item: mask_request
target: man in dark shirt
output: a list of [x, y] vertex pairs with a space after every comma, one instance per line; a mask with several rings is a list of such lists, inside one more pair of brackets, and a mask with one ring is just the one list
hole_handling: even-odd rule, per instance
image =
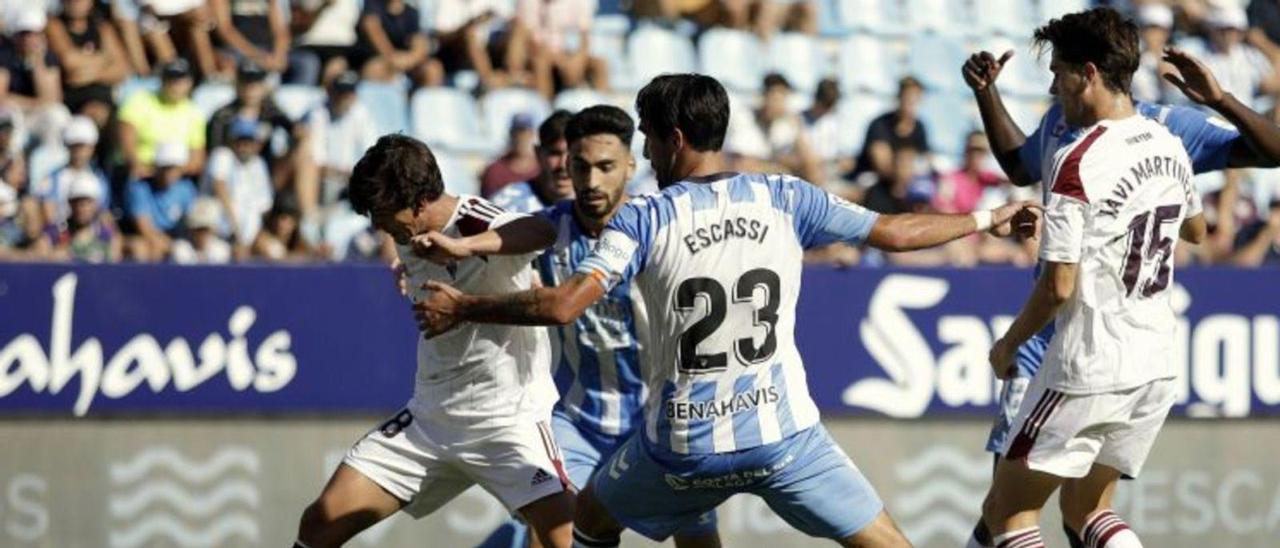
[[[236, 73], [236, 98], [230, 103], [216, 110], [209, 119], [207, 145], [210, 149], [220, 146], [231, 146], [232, 140], [229, 129], [236, 118], [244, 118], [268, 124], [293, 136], [295, 129], [295, 125], [274, 102], [270, 95], [270, 91], [266, 82], [267, 73], [262, 67], [251, 61], [245, 60], [240, 63]], [[268, 151], [264, 150], [264, 155], [268, 155]]]
[[926, 129], [922, 121], [918, 120], [918, 108], [924, 92], [922, 84], [913, 77], [907, 76], [900, 81], [899, 86], [897, 108], [874, 119], [868, 126], [862, 151], [857, 161], [852, 178], [860, 179], [864, 173], [870, 173], [882, 178], [889, 176], [892, 170], [893, 152], [901, 147], [909, 145], [921, 153], [927, 153], [929, 149]]
[[350, 58], [352, 68], [361, 71], [364, 79], [390, 81], [396, 74], [405, 73], [421, 87], [443, 84], [443, 66], [429, 55], [429, 46], [426, 34], [422, 32], [418, 10], [404, 0], [366, 0], [357, 27], [357, 42]]
[[58, 61], [55, 55], [48, 50], [44, 34], [47, 18], [43, 11], [25, 8], [13, 17], [8, 27], [8, 34], [0, 43], [0, 67], [7, 72], [9, 97], [25, 112], [39, 106], [61, 102], [61, 84]]

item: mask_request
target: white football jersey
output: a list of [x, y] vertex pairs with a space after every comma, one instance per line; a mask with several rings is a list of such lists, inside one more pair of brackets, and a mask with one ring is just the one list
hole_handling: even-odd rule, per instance
[[[474, 323], [462, 323], [451, 331], [428, 340], [418, 337], [418, 365], [414, 396], [410, 405], [415, 414], [439, 415], [479, 426], [503, 426], [525, 422], [531, 417], [546, 421], [558, 396], [549, 370], [552, 362], [546, 328]], [[410, 296], [415, 302], [425, 298], [428, 292], [420, 288], [428, 279], [445, 282], [468, 294], [502, 294], [530, 289], [536, 276], [530, 264], [538, 253], [504, 256], [472, 257], [444, 267], [417, 257], [409, 246], [397, 245], [397, 251], [408, 272]], [[460, 196], [458, 206], [442, 233], [456, 237], [477, 234], [526, 215], [507, 212], [480, 197]]]
[[1122, 120], [1105, 120], [1084, 131], [1083, 137], [1053, 154], [1049, 197], [1046, 207], [1041, 257], [1043, 261], [1078, 264], [1077, 292], [1060, 309], [1055, 320], [1056, 330], [1042, 369], [1049, 387], [1065, 393], [1083, 394], [1122, 390], [1175, 375], [1172, 347], [1176, 322], [1168, 290], [1173, 283], [1174, 255], [1183, 219], [1200, 213], [1200, 200], [1192, 181], [1193, 169], [1182, 142], [1159, 123], [1137, 114]]
[[578, 272], [593, 276], [608, 289], [631, 280], [638, 286], [649, 315], [645, 370], [649, 396], [645, 405], [645, 439], [657, 446], [680, 454], [733, 452], [779, 441], [818, 423], [819, 413], [808, 392], [804, 367], [794, 341], [795, 309], [800, 288], [804, 249], [838, 241], [859, 242], [865, 238], [877, 218], [876, 214], [824, 192], [804, 181], [783, 175], [730, 174], [709, 182], [680, 182], [654, 194], [635, 198], [619, 210]]

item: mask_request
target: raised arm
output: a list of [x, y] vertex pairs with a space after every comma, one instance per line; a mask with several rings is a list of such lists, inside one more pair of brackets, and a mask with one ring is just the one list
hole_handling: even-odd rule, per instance
[[454, 238], [435, 231], [414, 237], [412, 243], [415, 254], [432, 261], [439, 262], [455, 261], [474, 256], [501, 255], [517, 255], [535, 252], [544, 249], [554, 243], [556, 236], [555, 227], [548, 221], [540, 217], [532, 216], [522, 216], [493, 229], [467, 237]]
[[467, 295], [448, 285], [438, 282], [429, 282], [422, 287], [432, 292], [428, 298], [413, 305], [416, 319], [425, 338], [430, 338], [445, 332], [462, 322], [522, 325], [562, 325], [573, 321], [605, 294], [605, 286], [590, 274], [576, 274], [558, 286], [537, 288], [515, 293], [492, 295]]
[[972, 89], [979, 108], [985, 132], [988, 137], [994, 155], [1010, 181], [1017, 186], [1027, 186], [1034, 182], [1028, 174], [1020, 159], [1020, 151], [1026, 140], [1026, 136], [1011, 117], [1003, 103], [995, 82], [1005, 63], [1015, 54], [1011, 49], [997, 59], [989, 52], [983, 51], [971, 56], [963, 66], [962, 71], [966, 83]]
[[1243, 138], [1243, 143], [1232, 147], [1228, 163], [1229, 167], [1280, 167], [1280, 127], [1264, 116], [1241, 102], [1233, 95], [1223, 90], [1212, 73], [1201, 61], [1177, 48], [1170, 47], [1165, 49], [1164, 60], [1175, 66], [1179, 74], [1165, 74], [1164, 78], [1176, 87], [1187, 97], [1197, 103], [1211, 108], [1236, 127]]

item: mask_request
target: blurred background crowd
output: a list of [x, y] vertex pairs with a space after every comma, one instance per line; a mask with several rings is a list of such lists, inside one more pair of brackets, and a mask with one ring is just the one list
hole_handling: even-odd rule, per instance
[[[406, 132], [432, 145], [450, 192], [492, 196], [507, 208], [536, 209], [572, 192], [565, 183], [562, 113], [598, 103], [613, 103], [633, 112], [634, 91], [662, 72], [700, 71], [719, 78], [730, 91], [733, 109], [726, 149], [740, 169], [792, 173], [879, 212], [932, 211], [963, 213], [1039, 193], [1007, 184], [991, 155], [959, 67], [970, 52], [1016, 50], [998, 82], [1007, 106], [1028, 134], [1049, 102], [1047, 62], [1028, 49], [1030, 33], [1043, 20], [1096, 3], [1082, 0], [198, 0], [0, 0], [0, 260], [180, 263], [374, 261], [391, 257], [390, 243], [350, 209], [343, 192], [351, 166], [381, 133]], [[1275, 99], [1280, 93], [1280, 0], [1107, 2], [1139, 21], [1145, 54], [1133, 91], [1137, 99], [1189, 105], [1162, 77], [1161, 48], [1174, 44], [1203, 59], [1230, 92], [1280, 121]], [[1213, 236], [1207, 245], [1180, 248], [1184, 264], [1280, 265], [1280, 171], [1240, 170], [1199, 177]], [[1035, 250], [1008, 239], [978, 236], [936, 250], [886, 255], [841, 245], [811, 253], [809, 261], [843, 266], [1032, 264]], [[637, 138], [635, 193], [655, 189]]]

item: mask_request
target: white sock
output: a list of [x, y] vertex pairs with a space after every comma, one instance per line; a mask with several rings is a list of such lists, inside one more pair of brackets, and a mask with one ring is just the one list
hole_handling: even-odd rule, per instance
[[1087, 520], [1081, 535], [1087, 548], [1142, 548], [1142, 544], [1138, 537], [1114, 511], [1108, 509], [1096, 513]]
[[1003, 534], [994, 537], [993, 542], [996, 548], [1045, 548], [1038, 526], [1013, 531], [1009, 531]]

